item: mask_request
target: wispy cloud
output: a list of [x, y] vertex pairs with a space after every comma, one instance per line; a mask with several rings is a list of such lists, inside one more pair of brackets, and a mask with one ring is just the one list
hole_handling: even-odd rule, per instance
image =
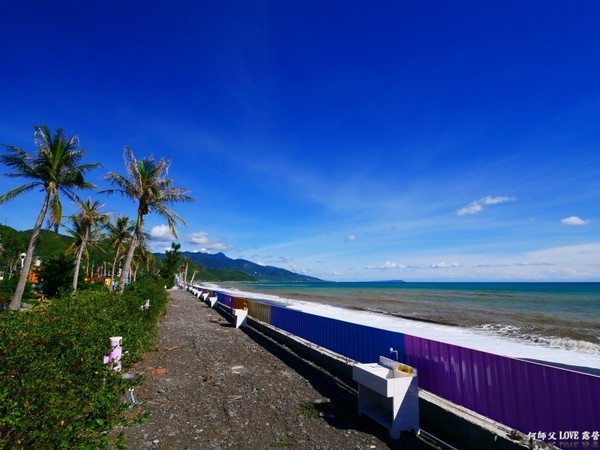
[[552, 266], [556, 264], [552, 263], [540, 261], [541, 262], [529, 262], [531, 263], [523, 262], [519, 262], [515, 263], [515, 266], [521, 267], [530, 266]]
[[566, 246], [561, 246], [549, 248], [527, 253], [537, 260], [540, 260], [559, 263], [563, 261], [576, 261], [584, 263], [589, 263], [598, 264], [600, 261], [600, 243], [591, 243], [587, 244], [583, 244]]
[[459, 209], [456, 214], [460, 216], [477, 214], [481, 212], [488, 206], [495, 205], [508, 202], [513, 202], [518, 200], [514, 197], [504, 196], [487, 196], [475, 201]]
[[275, 266], [277, 267], [288, 266], [290, 270], [299, 270], [298, 267], [294, 266], [291, 258], [285, 256], [281, 256], [275, 257], [270, 255], [260, 260], [259, 264], [265, 266]]
[[440, 263], [435, 263], [431, 265], [431, 268], [438, 269], [443, 269], [460, 267], [460, 264], [456, 263], [457, 262], [450, 263], [442, 262], [438, 262]]
[[398, 269], [402, 269], [407, 267], [405, 265], [389, 261], [386, 261], [384, 264], [376, 266], [369, 266], [365, 267], [365, 269], [370, 270], [381, 270]]
[[199, 231], [188, 234], [187, 238], [187, 242], [195, 245], [200, 247], [200, 252], [219, 251], [225, 251], [231, 248], [229, 244], [222, 242], [212, 241], [209, 237], [207, 232]]
[[351, 234], [346, 237], [345, 242], [351, 242], [356, 240], [356, 236], [352, 234]]
[[577, 216], [572, 216], [561, 219], [561, 223], [565, 225], [572, 226], [579, 226], [588, 224], [590, 222], [589, 220], [585, 220]]
[[491, 264], [479, 263], [472, 266], [474, 268], [501, 268], [508, 267], [511, 265], [507, 264]]

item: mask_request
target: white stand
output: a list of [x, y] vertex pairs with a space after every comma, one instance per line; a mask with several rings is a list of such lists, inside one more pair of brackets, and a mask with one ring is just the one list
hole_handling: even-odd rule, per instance
[[[367, 415], [388, 429], [391, 437], [395, 439], [399, 438], [402, 431], [408, 430], [419, 431], [419, 423], [418, 382], [416, 370], [409, 374], [398, 372], [394, 369], [384, 368], [378, 364], [356, 364], [353, 369], [353, 379], [358, 382], [358, 416]], [[380, 371], [379, 367], [385, 369]]]

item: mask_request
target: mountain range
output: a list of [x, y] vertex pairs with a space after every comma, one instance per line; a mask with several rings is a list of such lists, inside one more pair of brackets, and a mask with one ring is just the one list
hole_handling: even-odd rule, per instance
[[208, 270], [221, 269], [241, 272], [246, 274], [254, 280], [264, 282], [314, 282], [323, 281], [317, 278], [292, 272], [284, 269], [272, 266], [263, 266], [244, 259], [232, 259], [220, 252], [215, 254], [187, 252], [181, 252], [182, 257], [188, 257], [192, 263], [199, 264]]
[[[221, 253], [212, 254], [195, 252], [181, 252], [181, 257], [188, 257], [192, 264], [196, 263], [207, 269], [197, 274], [196, 279], [208, 281], [251, 281], [274, 282], [308, 282], [323, 281], [317, 278], [299, 274], [283, 269], [272, 266], [264, 266], [242, 259], [232, 259]], [[17, 267], [19, 254], [25, 251], [33, 230], [19, 231], [4, 225], [0, 225], [0, 271], [10, 271], [10, 267]], [[73, 237], [55, 233], [49, 230], [41, 229], [34, 255], [46, 260], [59, 255], [64, 255], [65, 251], [73, 242]], [[90, 260], [97, 264], [112, 260], [110, 242], [106, 240], [96, 247], [90, 250]], [[165, 253], [155, 253], [154, 255], [160, 258], [165, 258]]]

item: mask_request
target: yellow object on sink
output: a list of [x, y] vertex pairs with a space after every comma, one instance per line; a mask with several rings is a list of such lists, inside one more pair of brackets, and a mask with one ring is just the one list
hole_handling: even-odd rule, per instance
[[405, 374], [409, 375], [413, 373], [413, 369], [411, 366], [401, 363], [400, 363], [397, 368], [396, 370], [404, 374]]

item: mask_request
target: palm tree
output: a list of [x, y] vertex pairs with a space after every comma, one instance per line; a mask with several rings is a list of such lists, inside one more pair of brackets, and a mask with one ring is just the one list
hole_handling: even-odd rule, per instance
[[182, 281], [185, 285], [187, 282], [187, 276], [189, 268], [189, 265], [191, 261], [189, 257], [185, 256], [182, 261], [181, 268], [182, 277]]
[[171, 160], [164, 158], [156, 162], [152, 156], [137, 161], [130, 147], [125, 147], [124, 152], [125, 165], [130, 178], [129, 179], [115, 172], [109, 172], [104, 178], [119, 188], [101, 191], [107, 194], [113, 194], [117, 193], [136, 201], [138, 205], [137, 216], [134, 233], [125, 260], [121, 276], [120, 293], [122, 293], [130, 275], [133, 256], [142, 234], [144, 217], [151, 212], [155, 212], [165, 218], [172, 234], [177, 237], [175, 225], [179, 223], [185, 225], [185, 221], [167, 205], [178, 202], [186, 202], [193, 201], [192, 197], [188, 195], [188, 190], [172, 186], [172, 179], [166, 177]]
[[193, 274], [192, 272], [192, 277], [190, 283], [190, 285], [193, 285], [194, 277], [195, 279], [196, 274], [202, 271], [202, 265], [198, 263], [193, 263], [191, 269], [192, 267]]
[[135, 229], [135, 224], [125, 215], [120, 215], [114, 218], [114, 221], [110, 221], [107, 226], [108, 228], [108, 238], [111, 242], [115, 253], [112, 264], [111, 275], [112, 279], [114, 282], [117, 263], [125, 253], [127, 243], [131, 238]]
[[77, 148], [80, 142], [76, 135], [68, 138], [62, 129], [58, 128], [53, 137], [47, 125], [35, 125], [34, 130], [34, 140], [37, 147], [36, 155], [31, 155], [25, 151], [15, 146], [5, 145], [10, 154], [0, 155], [0, 162], [12, 169], [12, 173], [5, 174], [9, 177], [22, 178], [28, 180], [24, 185], [19, 186], [0, 196], [0, 205], [20, 195], [33, 189], [40, 188], [44, 194], [44, 199], [30, 238], [18, 283], [10, 303], [10, 309], [19, 309], [32, 260], [33, 254], [40, 230], [47, 213], [50, 209], [49, 225], [58, 230], [62, 217], [62, 206], [59, 193], [74, 201], [80, 200], [76, 194], [74, 189], [92, 189], [94, 185], [85, 181], [84, 176], [89, 170], [99, 167], [100, 163], [79, 164], [87, 150]]
[[75, 254], [75, 267], [73, 281], [73, 292], [77, 291], [77, 285], [82, 257], [88, 246], [94, 239], [100, 235], [100, 227], [105, 225], [108, 220], [108, 215], [99, 210], [104, 206], [97, 201], [93, 201], [89, 198], [86, 202], [77, 202], [80, 209], [78, 213], [72, 217], [73, 228], [72, 233], [76, 240], [74, 244]]
[[132, 280], [136, 281], [138, 272], [140, 267], [146, 267], [146, 271], [148, 272], [148, 268], [155, 258], [150, 250], [149, 245], [150, 235], [146, 232], [142, 233], [142, 239], [138, 243], [136, 251], [132, 260], [132, 267], [134, 267], [134, 270], [132, 270]]

